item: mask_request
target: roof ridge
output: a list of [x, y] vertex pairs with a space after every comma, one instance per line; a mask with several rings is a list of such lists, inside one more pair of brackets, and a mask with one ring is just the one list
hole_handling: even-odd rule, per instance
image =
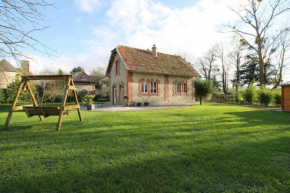
[[[115, 48], [118, 48], [122, 46], [125, 47], [134, 49], [142, 51], [148, 52], [148, 51], [149, 50], [149, 52], [151, 52], [153, 51], [148, 49], [145, 49], [144, 49], [132, 47], [123, 45], [119, 45]], [[181, 56], [177, 55], [170, 54], [161, 52], [156, 52], [159, 54], [161, 54], [173, 56], [183, 58]]]

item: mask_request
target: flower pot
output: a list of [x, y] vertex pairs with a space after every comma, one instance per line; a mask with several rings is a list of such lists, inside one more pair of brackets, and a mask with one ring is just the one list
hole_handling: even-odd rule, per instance
[[92, 110], [96, 107], [95, 106], [94, 104], [89, 104], [91, 105], [87, 105], [87, 110]]

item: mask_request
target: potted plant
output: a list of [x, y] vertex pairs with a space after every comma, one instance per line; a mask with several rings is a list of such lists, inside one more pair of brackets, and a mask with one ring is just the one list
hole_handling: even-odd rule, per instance
[[83, 103], [85, 103], [87, 107], [87, 110], [93, 110], [94, 108], [93, 100], [95, 96], [96, 95], [92, 95], [86, 94], [88, 95], [85, 95], [83, 99]]

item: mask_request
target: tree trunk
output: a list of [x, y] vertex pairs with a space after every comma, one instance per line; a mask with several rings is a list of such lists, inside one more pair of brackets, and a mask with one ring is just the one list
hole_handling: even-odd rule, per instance
[[265, 80], [264, 67], [264, 63], [262, 53], [262, 44], [260, 36], [258, 34], [257, 39], [258, 49], [259, 69], [260, 85], [261, 89], [263, 86], [264, 84], [265, 86]]
[[202, 97], [200, 97], [200, 105], [202, 105]]

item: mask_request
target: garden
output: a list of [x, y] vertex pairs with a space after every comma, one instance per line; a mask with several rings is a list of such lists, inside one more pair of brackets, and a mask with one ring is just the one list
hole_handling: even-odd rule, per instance
[[[77, 122], [77, 111], [72, 111], [70, 115], [63, 120], [61, 132], [55, 132], [57, 117], [50, 117], [40, 122], [37, 117], [27, 118], [24, 112], [14, 112], [8, 131], [0, 132], [0, 166], [0, 192], [288, 192], [290, 188], [290, 142], [289, 113], [256, 109], [242, 106], [213, 104], [203, 104], [180, 109], [136, 112], [98, 112], [82, 111], [84, 122]], [[4, 123], [10, 106], [3, 103], [0, 107], [0, 122]]]

